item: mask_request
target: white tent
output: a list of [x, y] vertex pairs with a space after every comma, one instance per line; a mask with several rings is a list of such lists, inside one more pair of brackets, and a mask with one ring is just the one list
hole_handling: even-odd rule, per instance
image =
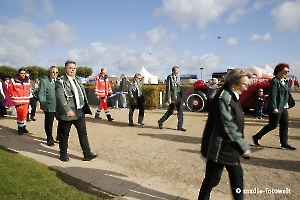
[[144, 66], [137, 72], [143, 77], [143, 78], [141, 82], [143, 84], [158, 84], [158, 77], [151, 74], [146, 70]]
[[268, 65], [266, 64], [264, 68], [263, 68], [265, 71], [273, 74], [274, 70], [275, 69], [273, 69]]

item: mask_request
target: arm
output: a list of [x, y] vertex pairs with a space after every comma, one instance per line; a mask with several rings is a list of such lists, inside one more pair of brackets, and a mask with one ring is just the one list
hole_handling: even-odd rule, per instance
[[46, 87], [44, 80], [41, 80], [39, 84], [39, 89], [38, 96], [40, 103], [40, 107], [43, 111], [47, 111], [46, 95], [47, 90]]
[[171, 86], [172, 83], [170, 74], [167, 78], [166, 85], [166, 100], [168, 103], [169, 104], [173, 103], [171, 101], [171, 91], [172, 93], [171, 89], [172, 84]]
[[223, 95], [219, 100], [219, 105], [218, 112], [220, 117], [214, 117], [214, 122], [215, 126], [220, 134], [221, 137], [224, 138], [228, 139], [237, 143], [239, 145], [235, 145], [239, 148], [237, 150], [239, 151], [241, 155], [247, 152], [250, 148], [249, 146], [244, 139], [242, 133], [238, 131], [238, 126], [234, 123], [233, 118], [230, 111], [232, 108], [231, 109], [229, 102], [230, 104], [231, 96], [229, 95]]
[[61, 106], [62, 110], [63, 109], [67, 116], [72, 116], [72, 112], [74, 117], [74, 114], [67, 99], [66, 100], [64, 85], [63, 86], [64, 82], [62, 79], [60, 79], [55, 82], [56, 90], [56, 94], [57, 104]]

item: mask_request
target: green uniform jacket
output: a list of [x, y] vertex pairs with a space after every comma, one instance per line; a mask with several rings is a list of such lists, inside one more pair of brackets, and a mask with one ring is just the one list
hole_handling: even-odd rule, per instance
[[[57, 101], [56, 110], [56, 116], [58, 120], [69, 121], [76, 120], [78, 119], [77, 112], [76, 102], [74, 94], [74, 89], [73, 89], [69, 79], [68, 79], [67, 75], [63, 75], [65, 76], [59, 77], [55, 83], [56, 95], [56, 103]], [[84, 114], [92, 114], [91, 110], [89, 106], [86, 93], [81, 80], [79, 77], [75, 76], [75, 78], [78, 82], [84, 95], [84, 98], [85, 104], [82, 109]], [[69, 117], [65, 114], [72, 109], [75, 115], [73, 117]]]
[[206, 123], [202, 138], [201, 151], [202, 155], [208, 159], [214, 162], [226, 164], [231, 164], [235, 165], [240, 162], [239, 157], [251, 148], [244, 139], [244, 115], [243, 110], [235, 94], [231, 91], [227, 85], [224, 85], [222, 89], [217, 93], [212, 102], [214, 106], [210, 108], [208, 117]]
[[180, 85], [177, 83], [176, 82], [174, 74], [173, 73], [171, 74], [167, 77], [166, 86], [166, 101], [168, 101], [168, 99], [171, 99], [172, 103], [176, 103], [177, 101], [177, 95], [179, 92], [182, 97]]
[[[143, 99], [144, 97], [143, 98], [143, 94], [142, 89], [140, 84], [136, 84], [136, 81], [134, 80], [132, 80], [129, 84], [128, 88], [129, 92], [129, 99], [130, 99], [129, 101], [130, 105], [136, 105], [137, 103], [138, 93], [138, 89], [140, 92], [140, 94]], [[144, 98], [143, 100], [144, 103]]]
[[282, 113], [282, 110], [283, 112], [285, 106], [288, 104], [289, 108], [293, 107], [295, 106], [295, 102], [291, 94], [286, 85], [282, 83], [282, 82], [279, 78], [275, 77], [274, 77], [269, 84], [268, 97], [267, 108], [266, 106], [267, 111], [272, 112], [275, 110], [273, 109], [278, 109], [278, 113]]
[[38, 98], [40, 103], [40, 107], [42, 110], [46, 109], [46, 111], [51, 112], [56, 112], [56, 102], [55, 87], [55, 83], [49, 76], [45, 76], [47, 77], [42, 78], [39, 83], [39, 87]]

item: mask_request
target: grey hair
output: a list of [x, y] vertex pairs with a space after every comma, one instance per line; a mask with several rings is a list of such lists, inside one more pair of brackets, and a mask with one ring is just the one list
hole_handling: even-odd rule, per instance
[[224, 82], [224, 84], [231, 86], [232, 85], [238, 85], [240, 82], [241, 78], [245, 77], [243, 76], [248, 76], [246, 77], [250, 78], [252, 77], [252, 73], [248, 71], [243, 70], [239, 68], [236, 68], [232, 70], [226, 75]]

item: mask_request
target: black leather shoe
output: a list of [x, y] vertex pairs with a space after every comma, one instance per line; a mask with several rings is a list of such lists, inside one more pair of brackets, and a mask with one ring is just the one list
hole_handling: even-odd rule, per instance
[[163, 124], [161, 122], [160, 124], [158, 120], [158, 127], [161, 129], [163, 129]]
[[54, 142], [47, 142], [47, 146], [51, 146], [49, 147], [54, 146]]
[[68, 162], [70, 160], [69, 157], [63, 157], [65, 158], [61, 158], [59, 159], [63, 162]]
[[182, 131], [186, 131], [186, 129], [185, 129], [181, 127], [182, 128], [177, 128], [177, 130]]
[[296, 148], [291, 146], [288, 144], [284, 145], [281, 145], [281, 149], [294, 150], [296, 150]]
[[256, 139], [256, 138], [253, 134], [252, 138], [254, 145], [259, 146], [260, 146], [259, 141], [258, 143], [258, 139]]
[[29, 118], [33, 121], [36, 121], [36, 118], [34, 117]]
[[91, 154], [88, 156], [84, 156], [83, 161], [90, 161], [97, 157], [97, 154]]
[[135, 124], [133, 123], [129, 123], [129, 126], [135, 126]]

